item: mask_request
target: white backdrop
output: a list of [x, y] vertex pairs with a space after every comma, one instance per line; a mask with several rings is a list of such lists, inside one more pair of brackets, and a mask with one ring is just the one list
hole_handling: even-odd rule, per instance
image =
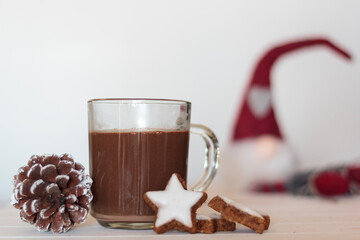
[[[249, 1], [202, 0], [198, 1], [111, 1], [107, 0], [59, 1], [0, 1], [0, 150], [1, 154], [0, 181], [0, 202], [8, 204], [11, 191], [11, 178], [32, 154], [69, 152], [80, 162], [88, 167], [87, 122], [87, 100], [91, 98], [108, 97], [140, 97], [186, 99], [193, 103], [192, 121], [208, 125], [217, 133], [222, 147], [227, 145], [242, 91], [256, 61], [264, 51], [274, 44], [308, 36], [326, 36], [338, 43], [353, 54], [354, 60], [350, 64], [322, 47], [284, 57], [276, 66], [273, 73], [273, 91], [277, 113], [284, 134], [295, 150], [303, 168], [360, 156], [360, 69], [358, 59], [360, 55], [360, 1], [330, 1], [326, 0], [310, 1], [267, 0]], [[196, 179], [199, 170], [196, 166], [190, 173], [190, 179]], [[192, 150], [192, 157], [199, 154]]]

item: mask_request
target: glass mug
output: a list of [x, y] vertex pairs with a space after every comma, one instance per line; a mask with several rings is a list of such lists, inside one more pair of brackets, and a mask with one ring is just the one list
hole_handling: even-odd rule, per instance
[[91, 215], [103, 226], [111, 228], [118, 228], [141, 229], [151, 228], [155, 213], [143, 200], [143, 194], [148, 191], [163, 190], [173, 172], [179, 173], [186, 181], [187, 173], [187, 164], [190, 132], [202, 136], [206, 144], [205, 170], [202, 177], [196, 185], [190, 189], [201, 191], [208, 187], [215, 176], [218, 166], [219, 147], [216, 137], [212, 131], [206, 127], [201, 125], [190, 124], [191, 108], [191, 103], [186, 101], [159, 99], [93, 99], [88, 101], [90, 173], [93, 180], [92, 191], [94, 196], [91, 206]]

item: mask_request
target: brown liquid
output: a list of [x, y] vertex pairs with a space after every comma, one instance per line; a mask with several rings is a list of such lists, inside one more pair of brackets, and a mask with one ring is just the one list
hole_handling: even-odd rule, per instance
[[92, 190], [94, 197], [91, 206], [91, 214], [100, 221], [109, 222], [148, 222], [153, 221], [154, 213], [152, 209], [144, 202], [143, 197], [144, 191], [163, 190], [172, 173], [177, 172], [185, 179], [187, 174], [187, 163], [189, 136], [189, 131], [140, 131], [138, 132], [93, 132], [89, 134], [90, 154], [90, 173], [93, 180]]

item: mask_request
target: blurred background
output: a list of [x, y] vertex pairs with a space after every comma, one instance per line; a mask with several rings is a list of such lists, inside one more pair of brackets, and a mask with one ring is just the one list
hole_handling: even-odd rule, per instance
[[[95, 1], [91, 0], [75, 1], [10, 1], [0, 0], [0, 149], [2, 157], [0, 171], [0, 204], [9, 204], [12, 187], [12, 178], [20, 166], [25, 165], [32, 154], [71, 152], [76, 160], [88, 167], [87, 103], [90, 98], [117, 97], [134, 97], [184, 99], [192, 102], [192, 122], [205, 124], [217, 134], [225, 157], [244, 90], [249, 80], [255, 64], [261, 55], [274, 45], [296, 39], [316, 36], [327, 37], [352, 54], [353, 58], [351, 62], [340, 59], [333, 53], [321, 47], [303, 51], [282, 58], [273, 69], [271, 93], [276, 114], [284, 137], [293, 150], [298, 160], [298, 169], [304, 169], [342, 162], [360, 156], [360, 69], [358, 59], [360, 55], [360, 2], [355, 0], [334, 1], [322, 0], [225, 1], [221, 0], [177, 1]], [[191, 141], [189, 181], [194, 183], [200, 176], [203, 152], [201, 139], [193, 137]]]

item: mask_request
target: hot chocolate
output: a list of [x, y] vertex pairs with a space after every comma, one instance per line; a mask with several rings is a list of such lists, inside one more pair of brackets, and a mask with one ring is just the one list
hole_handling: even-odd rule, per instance
[[92, 190], [94, 195], [91, 208], [91, 214], [101, 222], [119, 222], [123, 221], [128, 222], [152, 222], [154, 218], [154, 212], [146, 204], [143, 199], [144, 192], [164, 189], [172, 173], [177, 172], [185, 179], [187, 174], [187, 159], [188, 153], [189, 131], [184, 131], [150, 130], [146, 131], [120, 132], [101, 131], [89, 133], [90, 155], [90, 173], [93, 180]]

